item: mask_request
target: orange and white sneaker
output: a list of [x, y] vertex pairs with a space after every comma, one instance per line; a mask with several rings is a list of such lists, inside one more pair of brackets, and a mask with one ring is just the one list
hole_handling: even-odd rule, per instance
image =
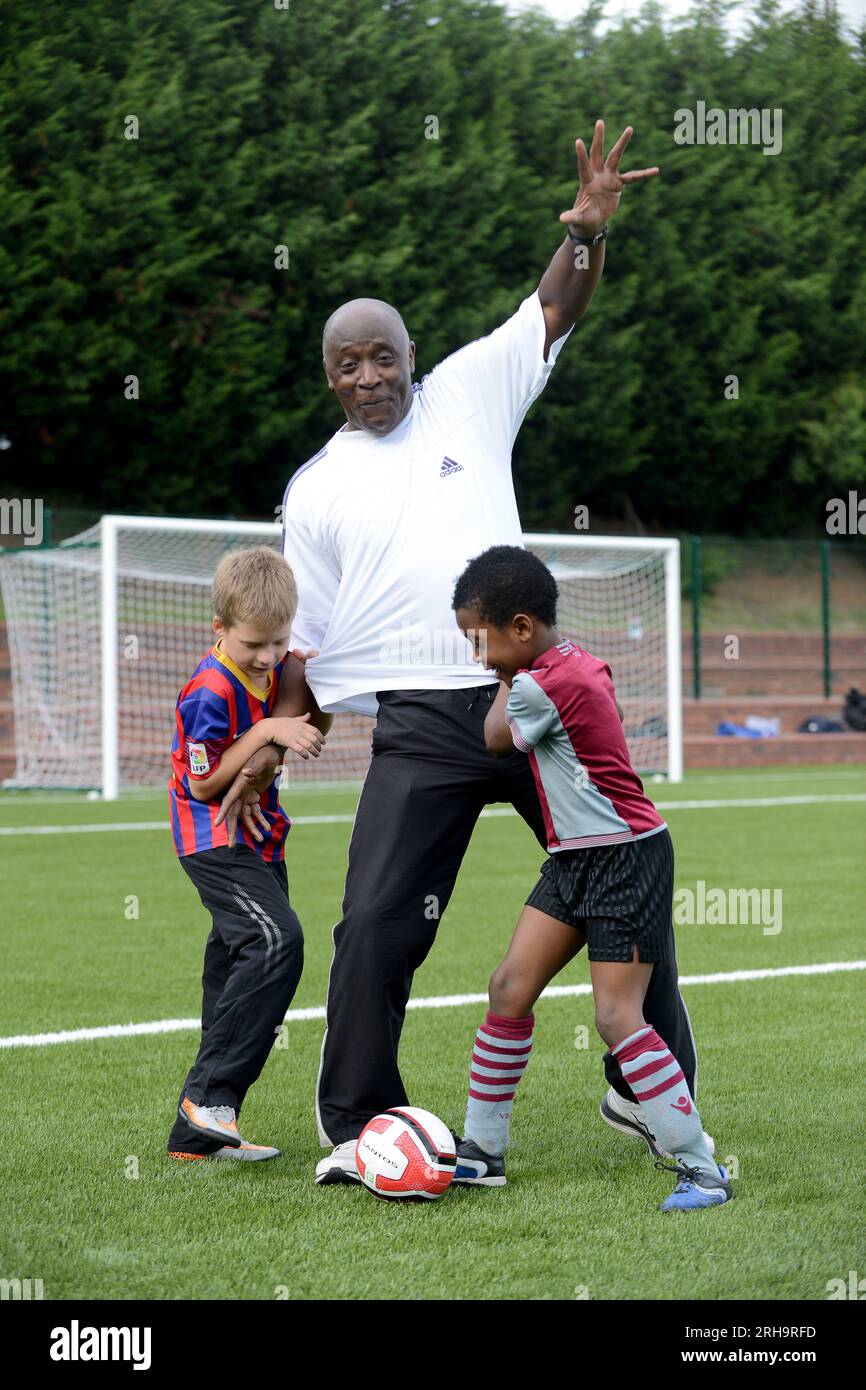
[[210, 1153], [196, 1153], [180, 1150], [168, 1151], [168, 1156], [173, 1159], [184, 1161], [206, 1161], [212, 1159], [230, 1159], [244, 1161], [264, 1161], [280, 1157], [281, 1151], [275, 1147], [256, 1145], [242, 1141], [239, 1146], [222, 1146]]
[[196, 1104], [185, 1095], [179, 1107], [179, 1114], [198, 1134], [233, 1148], [241, 1147], [243, 1141], [238, 1129], [235, 1108], [223, 1105], [210, 1107]]

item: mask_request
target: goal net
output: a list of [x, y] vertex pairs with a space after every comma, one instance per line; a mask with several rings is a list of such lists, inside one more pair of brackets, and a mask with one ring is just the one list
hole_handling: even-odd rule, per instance
[[[281, 545], [278, 524], [108, 516], [56, 547], [10, 551], [0, 555], [0, 576], [10, 652], [16, 769], [5, 787], [98, 789], [107, 800], [126, 789], [166, 784], [176, 695], [212, 642], [210, 580], [227, 550], [262, 544]], [[532, 534], [523, 540], [552, 569], [560, 591], [558, 630], [611, 664], [635, 767], [679, 780], [682, 774], [678, 541]], [[369, 761], [372, 720], [347, 713], [336, 718], [322, 759], [292, 762], [292, 782], [356, 782], [364, 776]]]

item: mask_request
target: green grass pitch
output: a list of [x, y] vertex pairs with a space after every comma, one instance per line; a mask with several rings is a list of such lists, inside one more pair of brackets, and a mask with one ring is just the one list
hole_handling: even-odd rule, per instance
[[[45, 1298], [92, 1299], [826, 1299], [828, 1281], [865, 1268], [860, 1188], [863, 973], [854, 971], [683, 986], [700, 1050], [699, 1107], [720, 1155], [736, 1164], [735, 1202], [726, 1208], [678, 1216], [657, 1211], [672, 1178], [654, 1169], [642, 1147], [604, 1126], [596, 1110], [605, 1088], [589, 996], [555, 997], [538, 1003], [536, 1049], [517, 1099], [505, 1190], [454, 1190], [425, 1206], [379, 1203], [363, 1189], [313, 1186], [317, 1147], [313, 1100], [322, 1022], [291, 1021], [244, 1107], [243, 1130], [253, 1141], [278, 1143], [285, 1157], [269, 1165], [174, 1164], [163, 1153], [178, 1088], [195, 1050], [194, 1031], [2, 1049], [6, 1141], [0, 1150], [4, 1216], [0, 1233], [0, 1276], [42, 1279]], [[167, 829], [0, 836], [3, 882], [2, 1036], [195, 1017], [207, 918], [174, 856]], [[677, 852], [677, 885], [782, 889], [783, 928], [767, 936], [760, 925], [682, 926], [677, 933], [682, 976], [862, 959], [865, 799], [765, 806], [665, 809]], [[505, 816], [480, 821], [436, 944], [414, 983], [417, 998], [483, 991], [544, 856], [521, 820]], [[293, 1008], [323, 1005], [351, 826], [341, 822], [295, 825], [287, 853], [292, 898], [305, 928], [307, 965]], [[460, 1127], [472, 1037], [482, 1005], [410, 1010], [400, 1057], [411, 1100]], [[681, 787], [648, 786], [657, 800], [862, 796], [864, 769], [690, 775]], [[162, 795], [102, 805], [73, 797], [0, 796], [0, 828], [166, 820]], [[356, 800], [352, 793], [304, 789], [285, 798], [293, 816], [350, 815]], [[559, 983], [587, 981], [587, 962], [579, 957]], [[578, 1047], [580, 1024], [589, 1028], [589, 1047]], [[125, 916], [130, 897], [138, 898], [138, 918]]]

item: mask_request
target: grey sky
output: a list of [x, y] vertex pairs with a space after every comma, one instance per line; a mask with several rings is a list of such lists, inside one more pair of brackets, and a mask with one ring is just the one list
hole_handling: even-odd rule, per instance
[[[537, 5], [555, 18], [565, 20], [573, 18], [585, 8], [583, 0], [534, 0]], [[837, 0], [837, 10], [850, 27], [859, 27], [866, 19], [866, 0]], [[636, 16], [640, 9], [642, 0], [607, 0], [606, 16], [613, 21], [620, 15]], [[663, 8], [667, 16], [675, 18], [686, 14], [691, 7], [691, 0], [662, 0]], [[730, 24], [736, 31], [742, 27], [748, 14], [749, 4], [742, 4], [731, 14]], [[523, 0], [508, 0], [508, 9], [517, 10], [529, 7]], [[796, 8], [793, 4], [784, 8]]]

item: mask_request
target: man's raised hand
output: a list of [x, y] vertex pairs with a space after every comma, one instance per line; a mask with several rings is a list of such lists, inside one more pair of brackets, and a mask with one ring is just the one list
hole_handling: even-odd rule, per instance
[[659, 168], [655, 167], [619, 174], [619, 162], [633, 132], [632, 126], [627, 126], [605, 160], [603, 155], [604, 137], [604, 122], [600, 119], [596, 121], [591, 148], [588, 155], [584, 142], [579, 138], [575, 141], [579, 175], [579, 190], [574, 206], [560, 215], [560, 221], [570, 225], [576, 234], [592, 237], [599, 233], [617, 210], [622, 190], [626, 185], [649, 178], [659, 173]]

